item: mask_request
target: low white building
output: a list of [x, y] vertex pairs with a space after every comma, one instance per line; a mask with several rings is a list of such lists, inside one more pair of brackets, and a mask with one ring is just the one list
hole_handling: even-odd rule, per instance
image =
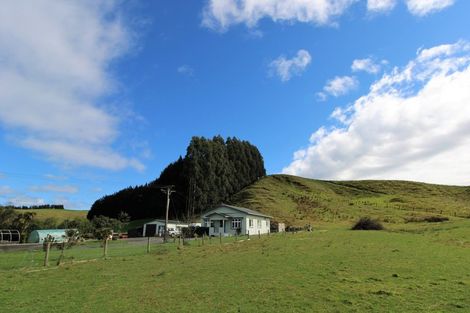
[[[144, 224], [143, 227], [143, 232], [142, 232], [144, 237], [163, 236], [165, 228], [165, 219], [156, 219], [151, 221]], [[177, 234], [181, 234], [181, 229], [189, 226], [189, 224], [183, 222], [172, 220], [168, 220], [168, 231], [170, 235]]]
[[222, 204], [217, 207], [206, 212], [201, 216], [202, 220], [202, 226], [209, 227], [209, 236], [229, 236], [237, 234], [251, 234], [249, 235], [265, 234], [270, 231], [270, 222], [271, 216], [266, 215], [250, 209], [223, 204]]

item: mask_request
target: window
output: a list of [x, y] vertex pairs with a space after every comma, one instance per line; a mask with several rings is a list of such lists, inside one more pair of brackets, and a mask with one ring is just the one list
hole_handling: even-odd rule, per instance
[[221, 227], [225, 226], [223, 224], [223, 220], [218, 221], [220, 222], [219, 226]]
[[257, 222], [257, 228], [261, 228], [261, 220], [258, 219]]
[[214, 221], [210, 221], [210, 227], [212, 227], [213, 229], [214, 225]]
[[240, 218], [236, 218], [232, 220], [232, 229], [240, 229], [241, 227], [241, 220]]
[[251, 228], [253, 228], [253, 219], [248, 219], [250, 229]]

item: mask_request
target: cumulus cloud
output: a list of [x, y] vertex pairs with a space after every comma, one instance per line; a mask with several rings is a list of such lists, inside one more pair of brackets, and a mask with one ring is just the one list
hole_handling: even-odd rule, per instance
[[347, 94], [350, 91], [358, 87], [359, 83], [355, 77], [349, 76], [337, 76], [327, 82], [323, 89], [323, 91], [317, 94], [318, 97], [326, 99], [327, 94], [337, 97]]
[[308, 51], [301, 49], [297, 53], [292, 59], [288, 59], [283, 56], [281, 56], [271, 62], [269, 67], [272, 73], [276, 74], [282, 81], [286, 81], [291, 80], [292, 76], [301, 74], [308, 66], [311, 62], [311, 56]]
[[440, 11], [454, 4], [456, 0], [405, 0], [409, 11], [414, 15], [420, 16], [424, 16], [435, 12]]
[[391, 11], [396, 5], [396, 0], [367, 0], [367, 10], [374, 13], [382, 13]]
[[235, 24], [244, 24], [251, 28], [256, 26], [259, 20], [265, 18], [269, 18], [276, 22], [277, 21], [291, 22], [296, 21], [316, 24], [319, 25], [329, 25], [333, 23], [335, 18], [341, 15], [353, 4], [359, 0], [297, 0], [293, 1], [277, 0], [209, 0], [203, 11], [203, 18], [202, 22], [203, 26], [216, 30], [223, 31]]
[[[290, 1], [282, 0], [208, 0], [202, 12], [202, 25], [210, 29], [218, 31], [225, 31], [233, 25], [243, 24], [250, 28], [255, 28], [260, 20], [266, 18], [270, 19], [275, 22], [297, 22], [310, 23], [321, 26], [335, 25], [337, 18], [344, 14], [349, 9], [360, 0], [292, 0]], [[456, 0], [404, 0], [411, 14], [419, 16], [424, 16], [444, 9], [454, 4]], [[384, 13], [389, 12], [396, 7], [397, 0], [367, 0], [367, 11], [373, 13]]]
[[109, 72], [111, 62], [125, 53], [131, 45], [131, 36], [119, 17], [116, 6], [111, 2], [101, 1], [60, 2], [49, 0], [40, 0], [29, 3], [18, 1], [10, 1], [3, 3], [0, 13], [0, 84], [0, 123], [6, 127], [9, 137], [22, 146], [40, 153], [52, 160], [68, 165], [82, 165], [112, 169], [121, 169], [127, 167], [142, 169], [143, 165], [137, 160], [127, 158], [113, 149], [112, 145], [119, 135], [119, 118], [108, 110], [102, 99], [114, 92], [116, 84]]
[[364, 71], [371, 74], [377, 74], [381, 69], [381, 65], [377, 63], [371, 58], [366, 58], [364, 59], [358, 59], [354, 60], [351, 66], [351, 70], [354, 72]]
[[396, 67], [372, 85], [368, 94], [359, 98], [349, 107], [336, 109], [332, 116], [339, 120], [339, 125], [321, 128], [312, 135], [309, 146], [295, 153], [293, 162], [282, 171], [286, 173], [309, 177], [329, 179], [400, 179], [452, 184], [470, 185], [470, 87], [470, 43], [463, 41], [453, 44], [440, 46], [419, 50], [417, 57], [401, 68]]

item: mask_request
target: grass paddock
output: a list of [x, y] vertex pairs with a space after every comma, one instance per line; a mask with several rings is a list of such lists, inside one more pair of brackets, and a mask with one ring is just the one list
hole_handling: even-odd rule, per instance
[[470, 312], [470, 220], [460, 220], [438, 224], [408, 224], [387, 226], [387, 231], [352, 231], [343, 225], [324, 224], [311, 233], [280, 234], [236, 242], [232, 238], [224, 239], [223, 245], [214, 239], [202, 246], [194, 241], [179, 250], [175, 244], [153, 245], [150, 255], [145, 253], [145, 246], [114, 243], [110, 246], [110, 259], [101, 260], [101, 247], [85, 249], [75, 248], [65, 252], [68, 257], [64, 266], [52, 266], [44, 270], [40, 267], [42, 252], [38, 252], [36, 263], [20, 268], [14, 265], [25, 252], [0, 254], [0, 279], [2, 287], [0, 301], [3, 311], [20, 312], [327, 312]]

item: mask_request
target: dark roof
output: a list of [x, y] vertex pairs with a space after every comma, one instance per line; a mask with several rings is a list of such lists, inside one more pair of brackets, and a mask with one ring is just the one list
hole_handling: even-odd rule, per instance
[[[240, 211], [241, 212], [243, 212], [247, 214], [264, 217], [272, 218], [272, 216], [267, 215], [257, 211], [252, 210], [247, 208], [239, 207], [222, 203], [217, 207], [225, 207]], [[216, 209], [215, 207], [213, 210]]]

